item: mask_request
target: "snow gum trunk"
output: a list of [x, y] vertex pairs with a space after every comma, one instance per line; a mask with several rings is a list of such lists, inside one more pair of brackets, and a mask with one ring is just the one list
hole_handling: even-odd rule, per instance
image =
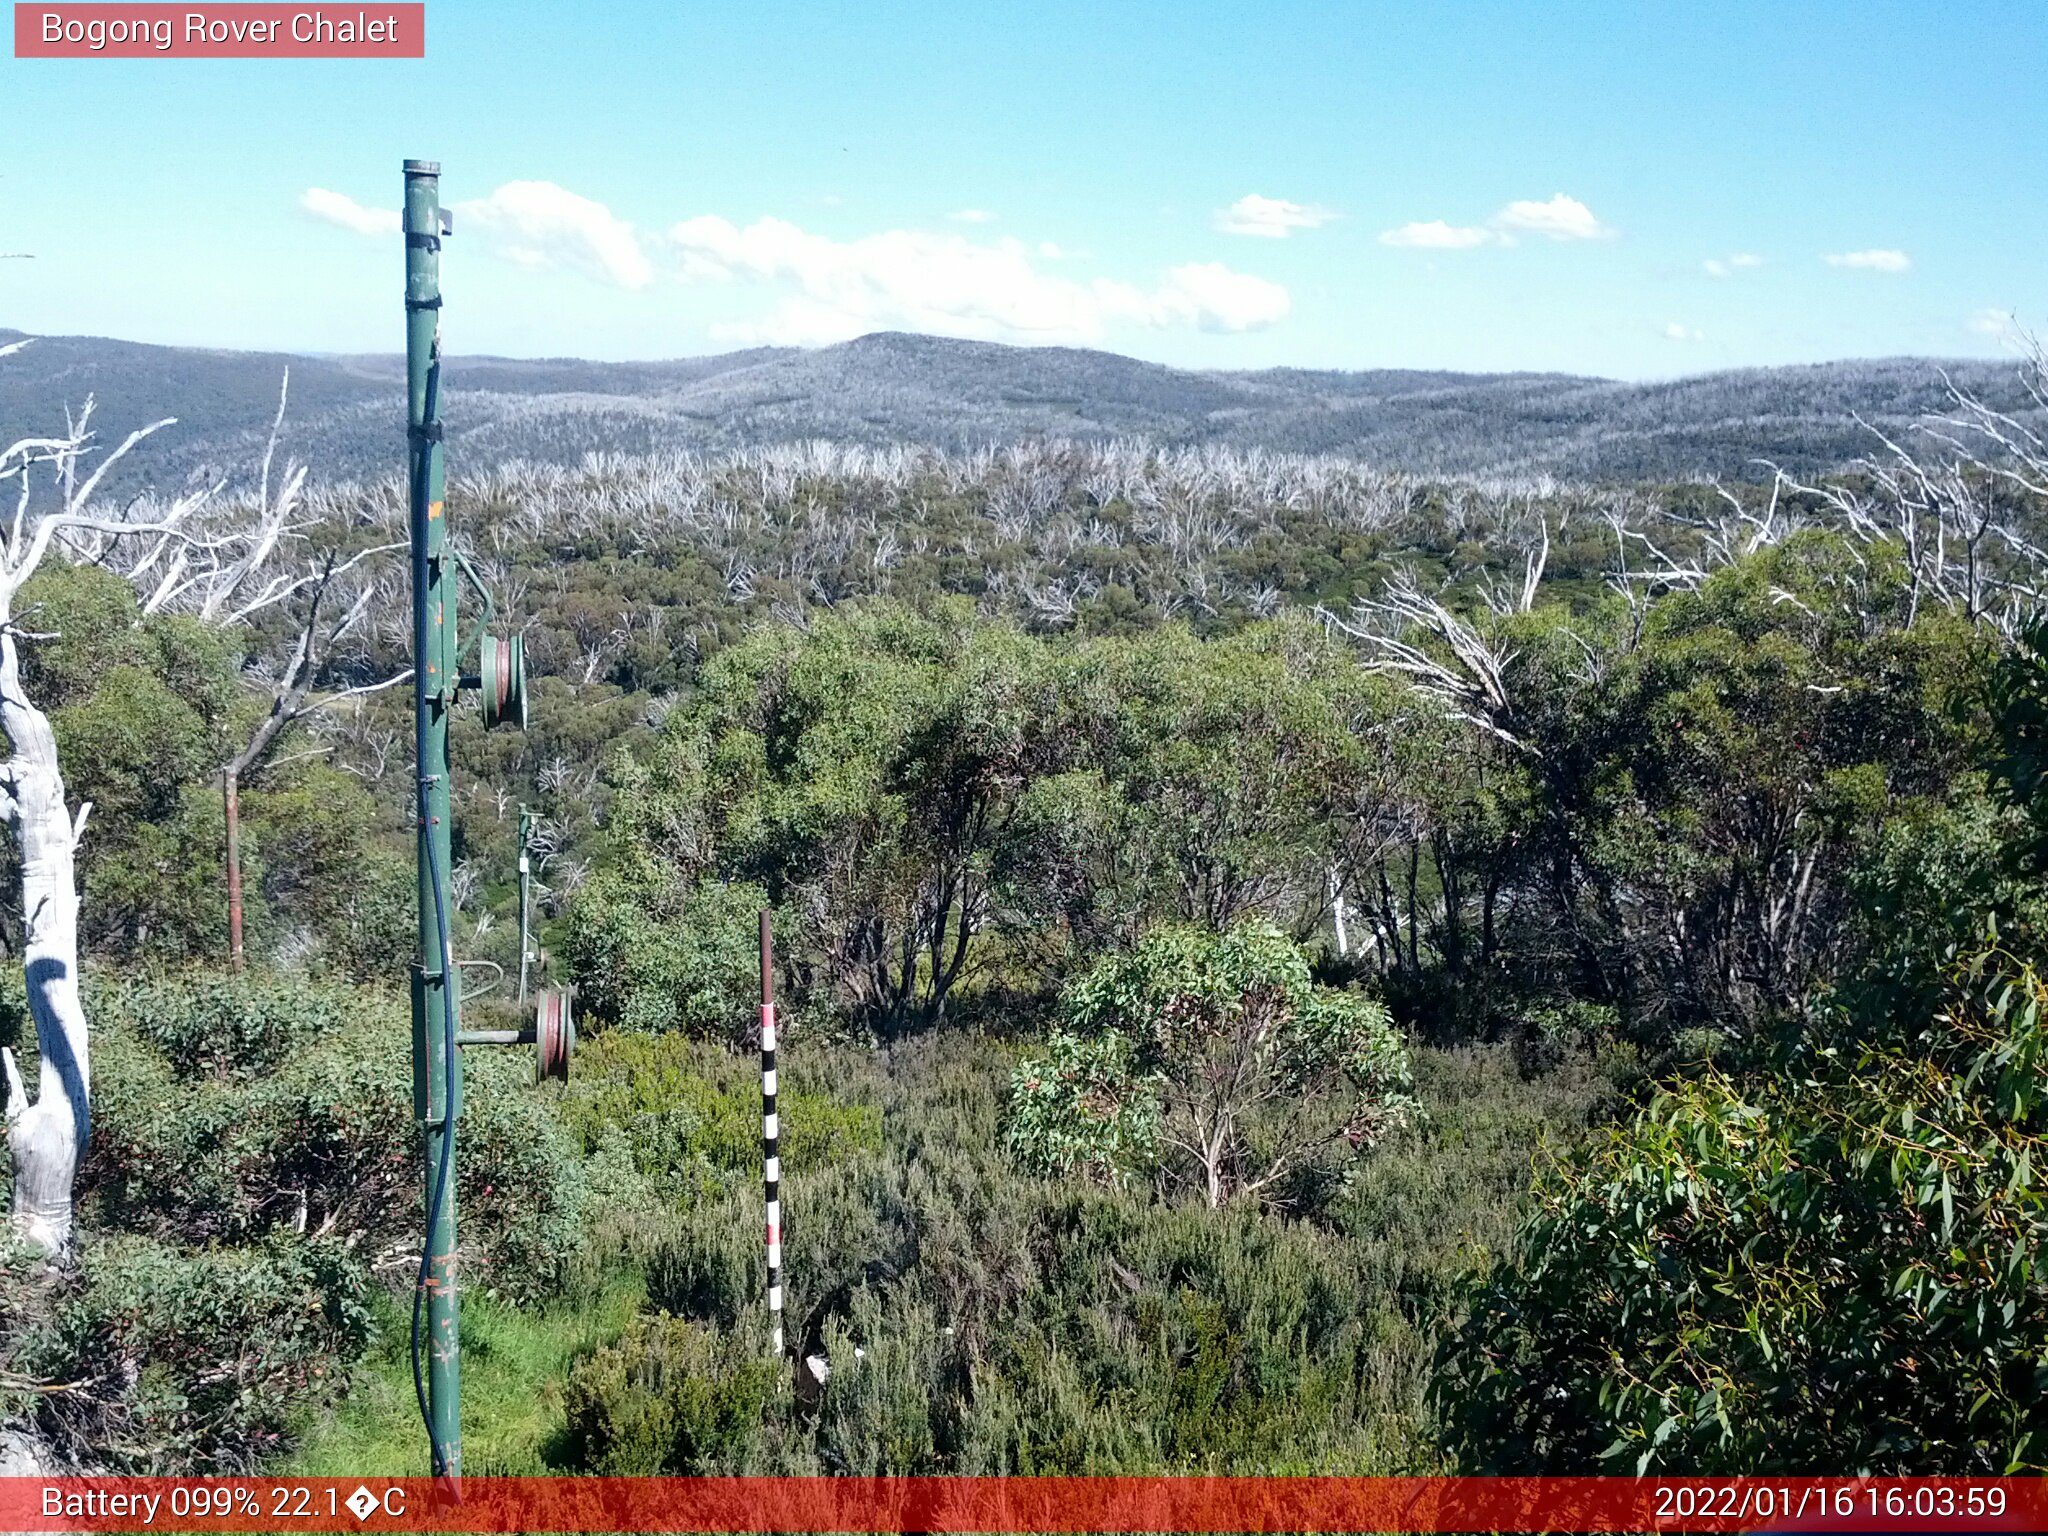
[[72, 1238], [72, 1181], [89, 1132], [89, 1047], [78, 981], [79, 904], [75, 854], [86, 811], [74, 818], [67, 807], [52, 723], [23, 693], [17, 637], [9, 624], [11, 600], [0, 604], [0, 721], [13, 752], [0, 772], [6, 813], [20, 852], [27, 994], [36, 1029], [41, 1066], [36, 1099], [30, 1104], [12, 1051], [5, 1052], [8, 1136], [14, 1164], [12, 1215], [16, 1234], [57, 1257], [68, 1252]]

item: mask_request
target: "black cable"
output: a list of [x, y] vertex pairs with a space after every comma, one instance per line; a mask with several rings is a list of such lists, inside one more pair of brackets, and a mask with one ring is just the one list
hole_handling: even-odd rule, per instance
[[[422, 1368], [421, 1329], [423, 1308], [430, 1280], [434, 1236], [452, 1172], [456, 1048], [450, 983], [452, 951], [441, 891], [438, 858], [430, 831], [425, 841], [435, 893], [437, 929], [442, 960], [444, 1054], [442, 1144], [428, 1207], [421, 1264], [416, 1282], [411, 1325], [411, 1364], [419, 1409], [428, 1435], [433, 1476], [438, 1479], [447, 1475], [447, 1454], [434, 1425]], [[428, 778], [421, 776], [422, 818]]]
[[[435, 1429], [422, 1367], [421, 1323], [431, 1272], [434, 1236], [452, 1172], [456, 1075], [453, 956], [443, 882], [430, 815], [430, 791], [434, 776], [425, 773], [424, 752], [430, 729], [430, 705], [425, 679], [429, 640], [429, 617], [423, 597], [428, 576], [425, 529], [419, 529], [414, 540], [416, 749], [416, 797], [422, 844], [433, 894], [443, 993], [443, 1049], [442, 1144], [428, 1204], [422, 1257], [414, 1293], [410, 1341], [411, 1365], [419, 1410], [429, 1438], [433, 1477], [440, 1479], [448, 1474], [448, 1454]], [[437, 335], [428, 374], [424, 415], [431, 424], [436, 419], [439, 369]], [[431, 448], [420, 453], [414, 504], [424, 506]]]

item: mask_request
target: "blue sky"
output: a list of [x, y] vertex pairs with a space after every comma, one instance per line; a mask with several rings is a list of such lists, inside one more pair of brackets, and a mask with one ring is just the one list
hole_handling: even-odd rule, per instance
[[2048, 5], [2005, 4], [1321, 3], [726, 3], [714, 0], [603, 5], [430, 0], [425, 61], [0, 61], [0, 248], [36, 258], [0, 262], [0, 326], [229, 347], [389, 352], [401, 343], [399, 243], [387, 232], [404, 156], [440, 158], [459, 228], [445, 258], [451, 350], [615, 358], [673, 356], [896, 329], [1099, 346], [1186, 366], [1538, 368], [1652, 378], [1731, 366], [1894, 354], [1997, 355], [2010, 350], [2009, 313], [2031, 330], [2048, 323]]

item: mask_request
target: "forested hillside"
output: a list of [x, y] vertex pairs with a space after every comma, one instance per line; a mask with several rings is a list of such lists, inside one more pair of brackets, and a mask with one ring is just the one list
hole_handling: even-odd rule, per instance
[[[586, 454], [726, 451], [810, 440], [885, 449], [908, 443], [952, 451], [1000, 448], [1031, 439], [1111, 440], [1348, 457], [1380, 471], [1585, 480], [1767, 479], [1766, 460], [1799, 474], [1835, 469], [1868, 449], [1871, 426], [1897, 437], [1925, 412], [1947, 408], [1950, 381], [2003, 409], [2040, 419], [2005, 362], [1887, 359], [1729, 372], [1646, 384], [1552, 374], [1477, 375], [1413, 370], [1192, 372], [1078, 348], [1020, 347], [885, 332], [813, 351], [781, 347], [646, 364], [452, 357], [445, 380], [453, 462], [475, 469], [520, 461], [577, 466]], [[159, 489], [188, 475], [246, 477], [259, 459], [284, 369], [295, 381], [288, 447], [325, 479], [380, 480], [393, 471], [391, 422], [399, 417], [403, 362], [395, 356], [304, 357], [151, 346], [96, 338], [44, 337], [0, 378], [0, 421], [28, 423], [39, 412], [95, 394], [111, 421], [179, 417], [182, 430], [153, 459]], [[121, 484], [142, 485], [139, 464]]]
[[[2048, 963], [2048, 634], [2040, 619], [2048, 481], [2023, 379], [1955, 399], [1876, 369], [1642, 388], [1575, 382], [1204, 376], [1201, 389], [1289, 392], [1399, 431], [1386, 399], [1460, 396], [1477, 476], [1400, 470], [1341, 434], [1315, 453], [1062, 439], [954, 449], [835, 443], [464, 460], [461, 431], [545, 447], [568, 417], [474, 414], [452, 433], [448, 517], [536, 674], [523, 735], [459, 716], [454, 769], [456, 930], [473, 1024], [515, 1023], [517, 813], [534, 808], [547, 973], [575, 987], [587, 1038], [569, 1083], [535, 1085], [526, 1057], [471, 1053], [461, 1176], [472, 1472], [2036, 1472], [2048, 1466], [2048, 1188], [2040, 972]], [[326, 412], [381, 419], [379, 364], [293, 378], [298, 437], [181, 518], [182, 542], [91, 529], [61, 544], [15, 598], [22, 690], [49, 714], [78, 831], [94, 1100], [73, 1263], [8, 1251], [0, 1411], [57, 1458], [113, 1469], [423, 1470], [404, 1342], [423, 1213], [404, 1019], [413, 943], [411, 703], [402, 488], [288, 470]], [[755, 922], [769, 908], [777, 933], [790, 1361], [769, 1356], [761, 1240]], [[1732, 426], [1735, 398], [1838, 447], [1728, 486], [1676, 474], [1646, 443], [1780, 444]], [[668, 378], [665, 391], [756, 388], [761, 369], [860, 365], [859, 345]], [[247, 969], [230, 968], [223, 766], [235, 760]], [[187, 464], [168, 429], [131, 455], [169, 478], [119, 518], [167, 516]], [[1926, 431], [1825, 435], [1894, 384], [1891, 411], [1946, 410]], [[0, 1031], [38, 1074], [17, 964]], [[29, 925], [10, 866], [0, 938], [19, 957]], [[1537, 400], [1578, 447], [1529, 453]], [[274, 378], [220, 419], [269, 424]], [[556, 388], [624, 389], [592, 365], [564, 365]], [[142, 422], [108, 396], [104, 443]]]

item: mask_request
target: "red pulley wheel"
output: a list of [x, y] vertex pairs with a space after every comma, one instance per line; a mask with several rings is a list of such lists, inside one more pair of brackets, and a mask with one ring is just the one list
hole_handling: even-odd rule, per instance
[[575, 1030], [569, 992], [561, 989], [546, 989], [538, 995], [535, 1034], [537, 1083], [548, 1078], [567, 1081], [575, 1044]]
[[480, 641], [478, 678], [484, 723], [487, 729], [506, 723], [524, 731], [527, 723], [527, 708], [522, 635], [502, 639], [486, 634]]

